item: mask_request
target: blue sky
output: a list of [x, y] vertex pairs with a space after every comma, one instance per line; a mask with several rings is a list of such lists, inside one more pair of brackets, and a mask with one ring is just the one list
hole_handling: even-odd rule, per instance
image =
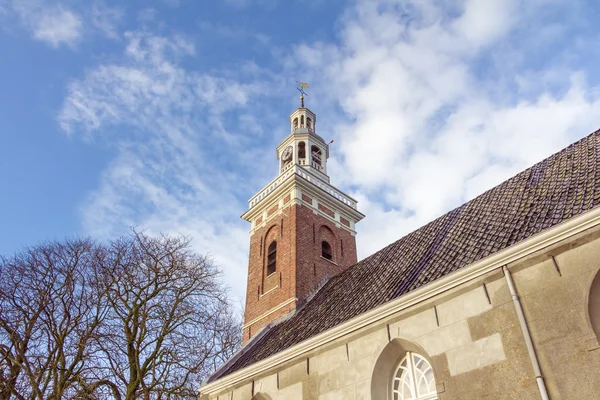
[[600, 12], [599, 2], [544, 0], [397, 1], [393, 0], [315, 1], [238, 0], [214, 1], [171, 0], [141, 1], [0, 0], [0, 254], [9, 254], [28, 244], [75, 235], [90, 235], [100, 239], [118, 236], [133, 226], [152, 232], [191, 234], [195, 250], [213, 255], [235, 297], [244, 297], [249, 226], [239, 218], [247, 206], [246, 200], [276, 176], [277, 166], [274, 148], [288, 134], [288, 116], [298, 105], [295, 79], [310, 82], [307, 104], [318, 116], [317, 132], [326, 139], [334, 139], [329, 166], [332, 183], [356, 197], [367, 218], [357, 226], [359, 254], [365, 256], [600, 127], [600, 38], [597, 28]]

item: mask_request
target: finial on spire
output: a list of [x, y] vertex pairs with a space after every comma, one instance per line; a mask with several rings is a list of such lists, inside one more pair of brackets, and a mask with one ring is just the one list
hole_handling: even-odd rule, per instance
[[305, 82], [296, 81], [299, 85], [300, 87], [297, 88], [301, 94], [300, 98], [301, 102], [301, 108], [304, 108], [304, 96], [307, 95], [304, 91], [305, 88], [309, 88], [309, 85]]

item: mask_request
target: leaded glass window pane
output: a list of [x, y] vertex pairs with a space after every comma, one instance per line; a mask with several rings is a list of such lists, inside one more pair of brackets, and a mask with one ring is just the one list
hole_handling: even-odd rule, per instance
[[414, 353], [408, 352], [399, 364], [395, 372], [392, 384], [392, 396], [393, 400], [433, 400], [437, 399], [437, 395], [432, 367], [426, 359], [419, 355]]

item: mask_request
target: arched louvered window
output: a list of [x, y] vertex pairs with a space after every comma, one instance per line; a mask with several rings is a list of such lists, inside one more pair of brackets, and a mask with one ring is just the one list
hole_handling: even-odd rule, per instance
[[277, 247], [277, 243], [278, 242], [274, 241], [269, 245], [268, 249], [267, 258], [267, 276], [268, 276], [276, 272], [276, 259]]
[[309, 117], [307, 117], [307, 118], [306, 122], [307, 120], [306, 126], [307, 124], [307, 128], [312, 129], [312, 119]]
[[392, 384], [392, 400], [433, 400], [437, 399], [437, 394], [434, 376], [432, 368], [428, 361], [417, 353], [407, 352], [405, 357], [399, 363], [394, 374]]
[[327, 259], [330, 260], [334, 259], [333, 258], [333, 254], [331, 245], [326, 241], [322, 241], [322, 256]]
[[293, 127], [294, 129], [298, 128], [298, 118], [296, 118], [298, 117], [294, 118], [293, 123]]

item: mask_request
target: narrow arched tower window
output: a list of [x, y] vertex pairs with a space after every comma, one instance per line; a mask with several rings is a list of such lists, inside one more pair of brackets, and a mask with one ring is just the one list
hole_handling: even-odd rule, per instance
[[298, 128], [298, 118], [296, 118], [298, 117], [294, 118], [293, 123], [293, 127], [294, 129]]
[[393, 400], [434, 400], [438, 398], [436, 388], [433, 370], [429, 362], [423, 357], [415, 353], [407, 352], [405, 357], [399, 363], [393, 376], [391, 392]]
[[313, 146], [312, 145], [311, 150], [312, 163], [316, 164], [319, 168], [321, 165], [321, 159], [322, 159], [321, 155], [321, 151], [317, 146]]
[[312, 119], [309, 117], [307, 117], [307, 124], [306, 122], [307, 128], [311, 129], [312, 127]]
[[304, 118], [303, 114], [300, 118], [300, 127], [303, 128], [304, 126]]
[[272, 241], [268, 248], [267, 259], [267, 276], [268, 276], [276, 272], [276, 261], [277, 245], [277, 241]]
[[306, 157], [306, 146], [304, 142], [299, 142], [298, 147], [298, 158], [301, 159], [305, 159]]
[[322, 257], [323, 257], [329, 260], [332, 260], [333, 258], [332, 248], [330, 244], [326, 241], [322, 241]]

